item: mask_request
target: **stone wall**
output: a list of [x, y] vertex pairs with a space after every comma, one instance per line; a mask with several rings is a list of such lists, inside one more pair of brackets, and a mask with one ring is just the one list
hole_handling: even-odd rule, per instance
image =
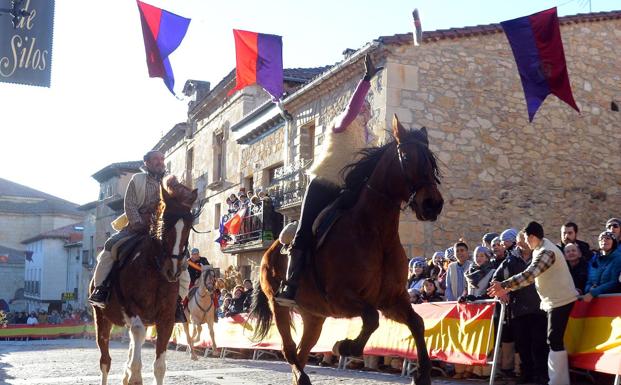
[[22, 250], [26, 247], [21, 243], [24, 240], [54, 229], [78, 222], [81, 220], [79, 216], [53, 215], [40, 215], [12, 213], [0, 213], [0, 240], [0, 244], [15, 249]]
[[426, 126], [429, 130], [431, 146], [439, 158], [444, 175], [442, 189], [446, 204], [439, 222], [428, 224], [402, 222], [400, 231], [403, 241], [414, 245], [415, 253], [430, 253], [436, 249], [443, 249], [461, 237], [474, 245], [487, 230], [501, 231], [508, 227], [521, 227], [531, 220], [541, 221], [551, 240], [558, 242], [560, 227], [566, 221], [575, 221], [580, 227], [580, 238], [595, 246], [595, 238], [609, 217], [621, 215], [620, 178], [618, 168], [621, 163], [621, 113], [611, 111], [611, 101], [621, 99], [620, 84], [621, 65], [617, 43], [621, 37], [621, 20], [614, 20], [565, 25], [561, 27], [568, 69], [575, 98], [582, 112], [578, 113], [551, 94], [542, 105], [533, 122], [529, 124], [522, 87], [510, 47], [505, 36], [501, 33], [425, 43], [418, 47], [407, 45], [391, 47], [388, 57], [387, 116], [395, 111], [403, 122], [414, 127]]
[[0, 299], [4, 299], [7, 303], [13, 299], [17, 290], [24, 287], [24, 263], [2, 263], [0, 266]]

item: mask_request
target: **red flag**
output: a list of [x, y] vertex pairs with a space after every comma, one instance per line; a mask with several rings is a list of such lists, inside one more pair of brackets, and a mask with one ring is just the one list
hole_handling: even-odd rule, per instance
[[224, 228], [226, 229], [228, 234], [232, 234], [235, 235], [239, 233], [241, 226], [242, 219], [244, 216], [246, 212], [246, 208], [243, 208], [238, 211], [224, 224]]

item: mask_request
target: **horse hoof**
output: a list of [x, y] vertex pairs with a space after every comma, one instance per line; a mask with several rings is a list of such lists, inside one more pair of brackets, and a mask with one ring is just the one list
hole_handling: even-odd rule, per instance
[[415, 375], [412, 379], [411, 385], [431, 385], [431, 380], [430, 376], [419, 376]]
[[312, 385], [308, 376], [305, 372], [296, 370], [295, 367], [292, 371], [292, 380], [293, 385]]

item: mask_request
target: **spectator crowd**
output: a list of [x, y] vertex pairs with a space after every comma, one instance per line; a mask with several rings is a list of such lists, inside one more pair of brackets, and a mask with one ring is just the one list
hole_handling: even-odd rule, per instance
[[[431, 258], [419, 257], [412, 258], [409, 262], [407, 288], [412, 304], [443, 301], [456, 301], [464, 303], [491, 298], [488, 292], [492, 283], [527, 279], [529, 274], [524, 272], [540, 261], [533, 262], [533, 252], [528, 245], [526, 232], [510, 228], [498, 233], [483, 234], [481, 244], [472, 248], [461, 239], [446, 250], [435, 252]], [[549, 341], [548, 321], [549, 313], [541, 309], [541, 294], [534, 283], [509, 292], [498, 298], [508, 306], [504, 319], [500, 320], [497, 312], [495, 322], [503, 322], [501, 365], [502, 375], [509, 378], [517, 376], [517, 383], [548, 384], [548, 355], [550, 350]], [[573, 285], [583, 301], [589, 302], [602, 294], [621, 293], [621, 248], [619, 244], [621, 229], [621, 219], [612, 218], [606, 222], [603, 230], [595, 241], [593, 247], [585, 241], [578, 238], [579, 230], [578, 225], [572, 222], [565, 223], [560, 230], [560, 241], [555, 246], [564, 259], [573, 281]], [[489, 376], [489, 367], [470, 367], [463, 365], [454, 365], [451, 369], [454, 379]]]
[[7, 325], [56, 325], [82, 322], [87, 323], [93, 321], [92, 315], [85, 309], [71, 310], [65, 310], [61, 311], [55, 310], [46, 311], [42, 309], [37, 311], [27, 312], [7, 312], [5, 315]]

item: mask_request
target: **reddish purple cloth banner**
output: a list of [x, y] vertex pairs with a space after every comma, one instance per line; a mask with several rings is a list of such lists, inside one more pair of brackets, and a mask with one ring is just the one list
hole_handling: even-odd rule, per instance
[[182, 41], [187, 31], [190, 21], [191, 20], [180, 16], [137, 0], [138, 7], [140, 13], [148, 68], [150, 77], [159, 77], [163, 79], [167, 87], [174, 96], [174, 77], [168, 56], [178, 48]]
[[501, 24], [511, 46], [518, 69], [526, 98], [529, 120], [532, 121], [538, 109], [549, 94], [553, 94], [579, 112], [578, 108], [572, 94], [565, 58], [556, 7], [528, 16], [502, 22]]
[[280, 100], [284, 92], [283, 77], [282, 42], [281, 36], [238, 30], [233, 30], [236, 50], [236, 85], [234, 89], [229, 92], [229, 95], [250, 85], [257, 84], [267, 91], [272, 96], [274, 101]]

